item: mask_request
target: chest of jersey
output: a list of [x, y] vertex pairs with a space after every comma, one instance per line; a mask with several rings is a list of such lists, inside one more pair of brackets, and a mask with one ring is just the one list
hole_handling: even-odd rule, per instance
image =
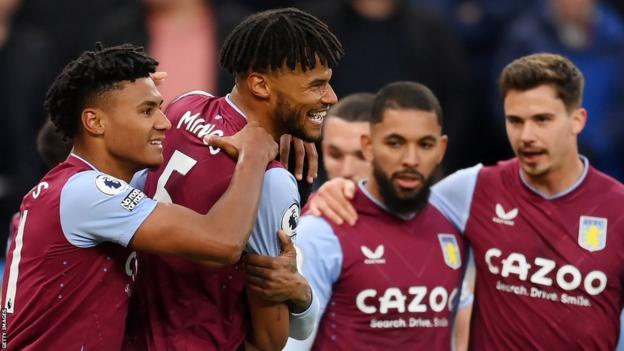
[[[616, 211], [618, 199], [607, 191], [597, 175], [591, 171], [582, 185], [568, 194], [555, 199], [546, 199], [527, 188], [520, 180], [517, 167], [508, 166], [481, 170], [476, 186], [465, 234], [474, 249], [477, 272], [476, 298], [488, 303], [478, 303], [477, 318], [499, 330], [502, 335], [523, 329], [526, 334], [520, 338], [526, 341], [526, 335], [551, 335], [543, 338], [543, 342], [550, 342], [554, 345], [566, 345], [565, 334], [573, 332], [591, 346], [594, 338], [608, 341], [618, 322], [624, 273], [622, 266], [624, 240], [622, 216]], [[501, 313], [515, 314], [519, 318], [499, 318], [502, 322], [494, 323], [485, 321]], [[535, 314], [526, 312], [540, 310]], [[563, 335], [555, 336], [559, 331]]]
[[124, 324], [137, 268], [136, 253], [119, 245], [107, 242], [90, 248], [79, 248], [68, 242], [60, 224], [59, 200], [61, 190], [71, 176], [89, 168], [74, 159], [65, 163], [52, 170], [38, 185], [25, 196], [20, 211], [21, 216], [11, 235], [11, 243], [8, 252], [2, 300], [4, 333], [3, 340], [10, 349], [23, 349], [27, 347], [46, 349], [86, 348], [98, 350], [120, 348], [124, 328], [117, 327]]
[[459, 283], [463, 272], [464, 246], [457, 231], [433, 207], [426, 207], [412, 220], [404, 221], [378, 210], [360, 212], [358, 222], [355, 227], [341, 226], [335, 228], [343, 254], [343, 264], [340, 277], [334, 286], [320, 329], [321, 338], [317, 338], [317, 349], [342, 347], [340, 343], [347, 339], [356, 338], [362, 341], [362, 345], [389, 346], [413, 345], [421, 343], [432, 345], [449, 345], [452, 312], [459, 297]]

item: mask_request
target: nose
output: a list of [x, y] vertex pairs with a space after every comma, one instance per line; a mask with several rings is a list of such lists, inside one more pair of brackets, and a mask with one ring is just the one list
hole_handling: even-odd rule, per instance
[[158, 130], [161, 130], [165, 131], [169, 130], [172, 126], [172, 125], [169, 119], [167, 118], [162, 110], [158, 110], [157, 115], [158, 113], [158, 115], [154, 124], [154, 128]]
[[412, 144], [409, 144], [405, 149], [402, 159], [403, 166], [408, 167], [416, 167], [419, 165], [420, 161], [420, 157], [417, 146]]
[[520, 136], [520, 140], [525, 143], [529, 143], [534, 141], [535, 139], [535, 127], [533, 123], [529, 122], [523, 124]]
[[340, 176], [347, 179], [353, 179], [355, 171], [354, 162], [353, 156], [346, 156], [343, 161], [341, 167]]
[[333, 105], [337, 103], [337, 97], [333, 89], [329, 83], [328, 87], [325, 92], [321, 98], [321, 103], [329, 105]]

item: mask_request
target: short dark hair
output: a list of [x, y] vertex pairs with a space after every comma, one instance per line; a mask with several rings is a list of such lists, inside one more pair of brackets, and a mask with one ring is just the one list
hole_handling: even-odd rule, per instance
[[373, 93], [353, 93], [339, 100], [335, 105], [331, 107], [328, 113], [328, 116], [338, 118], [348, 122], [369, 122], [371, 119], [371, 114], [372, 106], [375, 96]]
[[581, 106], [584, 86], [584, 78], [582, 72], [568, 59], [560, 55], [545, 53], [539, 53], [522, 57], [515, 60], [505, 67], [502, 72], [499, 79], [499, 84], [502, 96], [504, 99], [510, 90], [526, 91], [544, 84], [551, 84], [555, 87], [558, 96], [563, 102], [567, 110], [570, 111]]
[[344, 55], [344, 51], [341, 44], [325, 23], [313, 16], [295, 8], [283, 8], [270, 10], [254, 14], [246, 18], [243, 22], [236, 26], [226, 39], [220, 53], [220, 62], [223, 68], [233, 74], [243, 75], [252, 71], [259, 72], [265, 72], [280, 69], [284, 64], [293, 71], [299, 63], [304, 72], [315, 67], [317, 55], [321, 63], [331, 68], [336, 67]]
[[105, 48], [97, 42], [95, 51], [85, 51], [79, 57], [68, 64], [52, 84], [47, 93], [44, 105], [48, 111], [52, 122], [63, 135], [70, 138], [74, 137], [79, 127], [80, 116], [87, 103], [92, 102], [94, 98], [108, 91], [122, 88], [121, 81], [134, 81], [139, 78], [149, 77], [150, 73], [155, 72], [158, 62], [146, 54], [142, 48], [127, 44]]
[[431, 90], [424, 85], [419, 83], [407, 81], [399, 81], [387, 85], [380, 89], [375, 98], [372, 105], [371, 124], [382, 123], [384, 111], [388, 109], [396, 109], [398, 110], [411, 109], [423, 111], [431, 111], [435, 112], [439, 125], [443, 126], [443, 118], [441, 106], [438, 100]]

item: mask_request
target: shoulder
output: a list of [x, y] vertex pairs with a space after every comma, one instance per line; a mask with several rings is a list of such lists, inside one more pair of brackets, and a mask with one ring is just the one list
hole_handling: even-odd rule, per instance
[[264, 184], [272, 188], [285, 188], [297, 190], [297, 185], [295, 177], [288, 171], [284, 168], [280, 166], [276, 166], [272, 164], [270, 164], [265, 173]]
[[193, 91], [183, 94], [176, 98], [168, 104], [165, 110], [165, 113], [170, 120], [175, 121], [179, 118], [186, 120], [192, 119], [193, 116], [202, 114], [208, 105], [214, 101], [218, 101], [219, 98], [207, 92], [196, 90], [198, 91]]
[[616, 198], [621, 200], [624, 199], [624, 184], [623, 184], [614, 178], [600, 171], [595, 168], [590, 166], [591, 167], [589, 171], [587, 180], [590, 187], [599, 189], [601, 190], [595, 190], [609, 197]]
[[199, 90], [194, 90], [185, 93], [177, 97], [170, 102], [168, 106], [169, 107], [179, 104], [191, 103], [199, 101], [203, 101], [214, 98], [214, 95], [205, 91]]
[[434, 185], [431, 189], [435, 191], [444, 189], [458, 187], [462, 187], [469, 183], [474, 183], [481, 172], [492, 167], [485, 167], [481, 164], [477, 164], [477, 165], [467, 168], [462, 169], [455, 172], [446, 177]]

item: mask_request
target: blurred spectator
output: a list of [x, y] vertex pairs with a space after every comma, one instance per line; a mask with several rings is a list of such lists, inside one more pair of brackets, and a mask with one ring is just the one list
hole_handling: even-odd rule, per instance
[[580, 151], [591, 159], [594, 165], [620, 180], [624, 180], [624, 139], [620, 136], [624, 128], [624, 50], [624, 24], [618, 14], [607, 5], [596, 0], [550, 0], [543, 3], [539, 11], [528, 13], [513, 23], [503, 42], [498, 58], [501, 63], [507, 63], [520, 56], [538, 52], [551, 52], [565, 55], [575, 62], [585, 75], [584, 106], [588, 111], [589, 122], [580, 136]]
[[441, 18], [430, 12], [411, 8], [407, 2], [399, 0], [351, 0], [349, 1], [327, 1], [310, 4], [308, 10], [317, 15], [328, 24], [344, 44], [346, 55], [340, 67], [335, 70], [331, 83], [339, 97], [359, 91], [377, 91], [381, 86], [394, 81], [412, 80], [425, 84], [439, 97], [445, 116], [445, 133], [449, 134], [450, 143], [445, 164], [447, 172], [468, 164], [470, 149], [463, 146], [467, 138], [461, 138], [466, 134], [460, 132], [466, 120], [465, 81], [466, 71], [461, 51], [458, 44]]
[[55, 66], [56, 50], [46, 33], [27, 22], [18, 22], [15, 15], [20, 5], [20, 0], [0, 0], [0, 77], [0, 137], [0, 250], [4, 251], [9, 220], [18, 208], [21, 198], [34, 184], [45, 169], [37, 153], [35, 143], [37, 132], [44, 120], [43, 97], [46, 91], [48, 82], [54, 77], [48, 66]]
[[198, 89], [217, 94], [217, 74], [218, 44], [216, 23], [212, 2], [203, 0], [146, 0], [147, 8], [147, 25], [149, 36], [148, 52], [160, 62], [159, 70], [168, 72], [167, 83], [158, 87], [166, 103], [177, 96], [192, 89]]
[[468, 101], [467, 111], [464, 118], [473, 122], [464, 124], [463, 133], [470, 135], [473, 141], [470, 145], [471, 152], [464, 158], [473, 156], [471, 160], [466, 160], [467, 164], [482, 162], [486, 164], [492, 164], [499, 160], [511, 157], [512, 153], [507, 141], [504, 130], [499, 123], [500, 112], [491, 110], [491, 96], [497, 93], [494, 83], [500, 71], [494, 68], [494, 57], [501, 43], [502, 37], [510, 22], [524, 12], [533, 10], [538, 0], [410, 0], [411, 6], [436, 10], [441, 14], [457, 36], [464, 51], [468, 68], [467, 72], [469, 88], [465, 96]]

